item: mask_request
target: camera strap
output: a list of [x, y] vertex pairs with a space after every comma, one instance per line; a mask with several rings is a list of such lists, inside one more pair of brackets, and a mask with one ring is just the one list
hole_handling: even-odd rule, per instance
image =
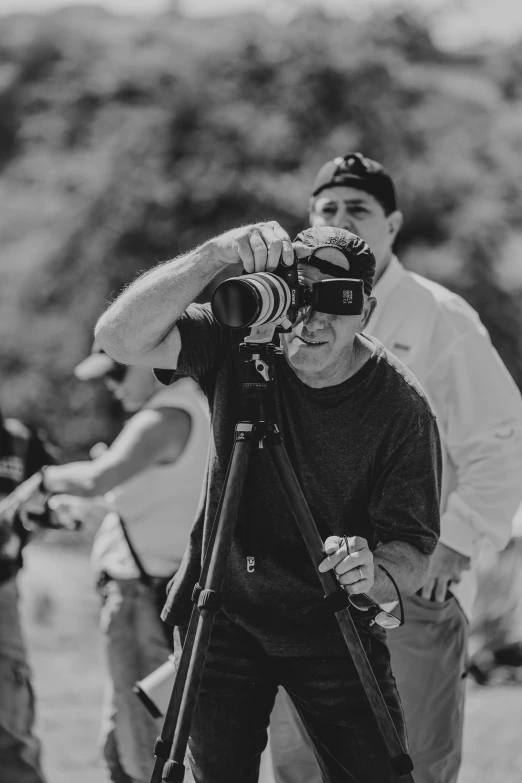
[[166, 601], [168, 586], [173, 576], [162, 578], [156, 578], [151, 576], [145, 569], [142, 562], [135, 549], [130, 538], [126, 525], [122, 517], [118, 515], [122, 531], [134, 561], [139, 571], [141, 583], [149, 589], [153, 597], [161, 627], [167, 645], [171, 652], [173, 652], [173, 636], [171, 626], [161, 619], [161, 614]]
[[125, 523], [122, 517], [119, 514], [118, 516], [123, 534], [130, 551], [132, 557], [138, 569], [140, 575], [140, 579], [143, 584], [148, 587], [152, 587], [152, 581], [151, 577], [145, 569], [142, 562], [137, 553], [132, 543]]
[[345, 278], [349, 275], [349, 271], [337, 265], [325, 260], [312, 256], [310, 256], [299, 260], [299, 263], [306, 264], [314, 267], [323, 273], [339, 279]]

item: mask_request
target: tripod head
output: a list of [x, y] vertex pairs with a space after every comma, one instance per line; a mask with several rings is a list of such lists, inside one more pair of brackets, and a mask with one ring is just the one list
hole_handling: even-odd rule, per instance
[[[273, 342], [265, 343], [249, 342], [247, 337], [245, 342], [241, 343], [239, 348], [240, 354], [244, 359], [245, 364], [244, 371], [250, 371], [254, 370], [260, 375], [263, 380], [259, 380], [257, 377], [250, 374], [246, 379], [244, 374], [243, 388], [256, 388], [265, 386], [273, 379], [273, 371], [275, 359], [283, 354], [283, 349]], [[254, 367], [252, 369], [250, 363], [253, 363]]]
[[240, 356], [243, 360], [242, 375], [242, 388], [245, 414], [248, 420], [266, 420], [267, 412], [268, 390], [274, 375], [275, 361], [284, 354], [281, 346], [273, 340], [273, 331], [271, 340], [258, 342], [256, 338], [256, 329], [252, 329], [251, 333], [239, 347]]

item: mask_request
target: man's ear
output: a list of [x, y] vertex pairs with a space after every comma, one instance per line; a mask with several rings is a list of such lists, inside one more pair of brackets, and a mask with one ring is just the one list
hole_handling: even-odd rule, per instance
[[365, 301], [365, 308], [363, 313], [363, 317], [361, 323], [361, 329], [364, 329], [368, 324], [375, 309], [377, 305], [377, 301], [375, 297], [371, 296]]
[[395, 240], [403, 224], [403, 214], [398, 210], [393, 211], [387, 218], [390, 234], [392, 235], [392, 245]]

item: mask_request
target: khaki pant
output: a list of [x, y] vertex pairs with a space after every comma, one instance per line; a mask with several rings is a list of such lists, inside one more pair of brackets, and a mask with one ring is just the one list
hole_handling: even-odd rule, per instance
[[161, 732], [162, 721], [153, 719], [132, 690], [136, 681], [142, 679], [164, 663], [170, 654], [152, 591], [137, 579], [110, 580], [103, 588], [104, 603], [101, 612], [100, 623], [105, 639], [106, 656], [109, 673], [109, 681], [106, 689], [101, 739], [105, 758], [113, 783], [149, 783], [154, 763], [154, 747], [156, 739]]
[[270, 731], [270, 744], [274, 776], [277, 783], [318, 783], [321, 779], [319, 768], [309, 740], [294, 705], [284, 689], [279, 688], [271, 718]]
[[[396, 679], [405, 715], [409, 741], [409, 751], [414, 764], [414, 783], [456, 783], [461, 760], [465, 686], [465, 664], [467, 637], [467, 621], [457, 601], [453, 597], [439, 605], [416, 596], [403, 599], [407, 624], [388, 633], [388, 645], [391, 653], [392, 671]], [[280, 691], [271, 717], [270, 738], [276, 783], [321, 783], [321, 776], [309, 742], [293, 707], [284, 691]]]
[[18, 608], [18, 593], [15, 578], [0, 584], [0, 780], [4, 783], [46, 783], [40, 767], [40, 743], [32, 733], [34, 720], [34, 698], [30, 679], [31, 675], [27, 660], [25, 646], [21, 630]]
[[396, 678], [406, 719], [415, 783], [456, 783], [461, 760], [465, 693], [465, 679], [468, 623], [456, 599], [452, 597], [440, 605], [417, 596], [411, 596], [403, 602], [408, 621], [403, 627], [388, 633], [393, 672]]

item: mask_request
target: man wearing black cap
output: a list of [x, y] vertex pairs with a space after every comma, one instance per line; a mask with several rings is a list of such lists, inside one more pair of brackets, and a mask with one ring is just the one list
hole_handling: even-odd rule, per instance
[[[275, 415], [296, 472], [317, 525], [325, 540], [325, 557], [319, 569], [333, 570], [342, 588], [353, 597], [366, 592], [378, 603], [396, 598], [395, 588], [379, 565], [392, 574], [401, 592], [413, 593], [425, 579], [428, 557], [438, 541], [439, 447], [434, 416], [413, 378], [380, 346], [361, 334], [374, 308], [371, 287], [375, 260], [366, 243], [348, 232], [324, 228], [304, 230], [293, 243], [278, 223], [268, 222], [235, 229], [213, 239], [188, 254], [160, 266], [138, 279], [113, 303], [97, 325], [97, 340], [118, 361], [155, 367], [157, 375], [168, 384], [178, 374], [193, 376], [207, 395], [212, 413], [212, 433], [206, 496], [163, 616], [183, 632], [190, 614], [192, 595], [224, 482], [242, 400], [240, 344], [246, 333], [221, 326], [208, 305], [190, 304], [224, 267], [241, 262], [247, 272], [273, 271], [279, 262], [290, 266], [297, 254], [301, 281], [305, 287], [336, 276], [363, 279], [365, 294], [359, 315], [332, 315], [304, 306], [289, 331], [282, 336], [283, 358], [276, 364], [271, 389]], [[265, 448], [253, 452], [228, 560], [222, 608], [215, 621], [191, 731], [188, 755], [195, 783], [243, 783], [256, 780], [268, 724], [278, 685], [283, 685], [291, 695], [313, 739], [325, 782], [385, 783], [394, 780], [362, 688], [334, 617], [325, 608], [322, 589], [293, 517], [292, 508]], [[353, 609], [354, 619], [395, 725], [403, 737], [402, 713], [390, 669], [382, 627], [364, 621], [364, 613]]]
[[[519, 393], [493, 347], [476, 313], [458, 296], [423, 277], [406, 271], [392, 251], [402, 220], [392, 179], [383, 166], [357, 152], [327, 162], [316, 175], [310, 203], [310, 223], [315, 226], [334, 226], [350, 230], [367, 241], [376, 257], [375, 294], [378, 305], [364, 333], [377, 338], [416, 374], [437, 416], [443, 451], [441, 535], [421, 590], [405, 599], [406, 625], [388, 633], [392, 665], [404, 708], [416, 783], [455, 783], [461, 761], [467, 628], [476, 589], [476, 564], [485, 537], [499, 550], [508, 542], [513, 515], [521, 499], [520, 474], [522, 463], [522, 407]], [[282, 699], [281, 708], [274, 716], [273, 750], [278, 782], [316, 783], [320, 778], [294, 716], [290, 715], [291, 706]], [[298, 768], [291, 772], [293, 760], [306, 767], [306, 779]], [[284, 750], [293, 740], [292, 752]]]

